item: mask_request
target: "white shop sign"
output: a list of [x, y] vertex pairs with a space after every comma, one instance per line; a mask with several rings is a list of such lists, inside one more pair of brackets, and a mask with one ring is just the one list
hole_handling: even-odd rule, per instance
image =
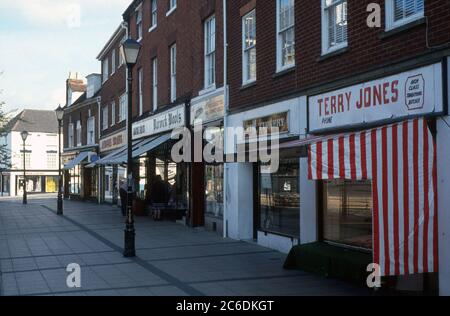
[[186, 106], [182, 105], [175, 108], [159, 114], [153, 116], [133, 124], [132, 132], [133, 134], [133, 139], [136, 139], [157, 134], [170, 131], [185, 126], [185, 107]]
[[316, 96], [309, 97], [309, 132], [314, 132], [380, 122], [391, 121], [410, 117], [433, 114], [437, 115], [444, 112], [443, 101], [442, 68], [443, 64], [439, 63], [381, 79], [360, 84]]

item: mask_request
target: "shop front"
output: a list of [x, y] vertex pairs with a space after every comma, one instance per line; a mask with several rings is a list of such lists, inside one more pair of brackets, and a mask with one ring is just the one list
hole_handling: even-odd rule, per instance
[[[252, 152], [251, 147], [261, 149], [266, 140], [269, 147], [272, 140], [276, 139], [279, 147], [275, 146], [276, 152], [272, 150], [271, 162], [264, 162], [260, 159], [245, 162], [227, 163], [225, 168], [227, 197], [226, 202], [226, 216], [228, 224], [228, 236], [235, 239], [247, 240], [252, 239], [257, 241], [260, 245], [287, 253], [291, 248], [299, 243], [302, 201], [308, 200], [302, 196], [300, 182], [302, 174], [300, 162], [300, 157], [306, 156], [306, 152], [293, 148], [286, 148], [279, 150], [283, 144], [296, 140], [306, 133], [306, 97], [302, 97], [284, 101], [249, 111], [230, 115], [228, 125], [236, 128], [241, 128], [247, 136], [251, 135], [251, 130], [259, 131], [267, 128], [267, 137], [257, 138], [248, 137], [231, 139], [227, 136], [226, 147], [226, 153], [236, 155], [240, 148], [246, 148], [247, 153]], [[270, 164], [276, 164], [278, 168], [268, 171]]]
[[[190, 170], [186, 163], [175, 163], [172, 158], [172, 147], [176, 141], [172, 139], [172, 131], [186, 126], [186, 105], [182, 104], [137, 122], [133, 123], [133, 158], [135, 162], [133, 170], [136, 190], [136, 196], [134, 206], [136, 215], [150, 215], [156, 220], [167, 220], [188, 222], [190, 217], [189, 210], [188, 194]], [[126, 151], [122, 157], [126, 160]]]
[[[198, 198], [202, 207], [195, 210], [200, 213], [198, 217], [198, 221], [196, 226], [204, 226], [207, 230], [214, 231], [223, 236], [224, 194], [224, 162], [216, 161], [206, 162], [204, 158], [202, 163], [196, 163], [196, 170], [200, 171], [196, 183], [199, 187], [200, 198]], [[211, 143], [223, 143], [224, 135], [224, 115], [225, 111], [224, 104], [224, 89], [219, 89], [212, 94], [201, 96], [193, 100], [191, 105], [190, 122], [192, 129], [197, 133], [201, 132], [204, 140], [204, 145]]]
[[120, 185], [126, 178], [126, 168], [122, 163], [112, 164], [100, 163], [100, 161], [107, 162], [109, 158], [114, 156], [118, 153], [123, 151], [123, 149], [127, 142], [127, 135], [126, 130], [121, 130], [100, 140], [99, 145], [100, 160], [97, 162], [89, 166], [97, 171], [100, 176], [98, 181], [99, 199], [99, 203], [106, 203], [114, 205], [119, 205], [120, 201], [119, 189]]
[[70, 153], [63, 155], [64, 173], [64, 197], [69, 199], [80, 200], [89, 200], [96, 201], [98, 197], [98, 187], [97, 189], [98, 175], [97, 170], [86, 167], [97, 159], [97, 153], [93, 151], [83, 151], [85, 152]]
[[438, 270], [438, 198], [437, 163], [440, 149], [436, 145], [437, 136], [436, 121], [447, 112], [443, 96], [443, 63], [437, 63], [371, 81], [309, 97], [309, 138], [284, 145], [288, 147], [307, 147], [308, 155], [302, 163], [308, 175], [308, 182], [316, 184], [316, 213], [303, 216], [310, 219], [300, 224], [301, 229], [316, 235], [318, 241], [340, 248], [370, 254], [370, 263], [376, 263], [381, 277], [395, 277], [395, 287], [400, 288], [407, 282], [407, 290], [426, 286], [424, 280], [434, 279]]

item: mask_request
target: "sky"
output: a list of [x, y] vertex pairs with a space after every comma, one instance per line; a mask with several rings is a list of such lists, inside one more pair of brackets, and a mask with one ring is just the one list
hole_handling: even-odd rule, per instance
[[83, 77], [93, 73], [100, 73], [100, 63], [96, 58], [106, 43], [122, 21], [122, 14], [132, 0], [0, 0], [0, 100], [6, 103], [3, 108], [3, 112], [16, 111], [24, 109], [41, 109], [52, 110], [57, 108], [58, 104], [65, 105], [65, 83], [70, 71], [77, 72]]

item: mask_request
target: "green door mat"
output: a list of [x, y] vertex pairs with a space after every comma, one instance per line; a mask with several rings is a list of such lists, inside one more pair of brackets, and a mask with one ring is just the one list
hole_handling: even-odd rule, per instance
[[290, 252], [284, 264], [284, 269], [298, 269], [325, 277], [336, 278], [342, 279], [365, 287], [367, 278], [369, 274], [366, 270], [368, 265], [373, 262], [372, 254], [344, 248], [320, 242], [296, 246]]

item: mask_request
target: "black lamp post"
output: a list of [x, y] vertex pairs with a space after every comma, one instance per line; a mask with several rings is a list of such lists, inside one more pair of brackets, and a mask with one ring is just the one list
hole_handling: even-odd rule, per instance
[[58, 185], [57, 210], [57, 215], [63, 215], [63, 209], [62, 188], [62, 180], [61, 159], [61, 133], [63, 120], [64, 112], [64, 111], [59, 104], [59, 106], [55, 111], [58, 123], [58, 135], [59, 139], [58, 148], [58, 178], [59, 176]]
[[135, 234], [134, 219], [132, 207], [133, 203], [133, 175], [132, 138], [132, 70], [137, 60], [141, 48], [141, 44], [132, 39], [128, 39], [121, 45], [121, 52], [123, 59], [127, 65], [128, 81], [128, 105], [127, 128], [127, 181], [128, 185], [127, 200], [127, 209], [126, 220], [124, 253], [124, 257], [135, 257], [136, 253], [135, 248]]
[[22, 131], [21, 133], [21, 137], [23, 141], [23, 204], [26, 205], [27, 203], [27, 197], [26, 178], [26, 139], [28, 138], [29, 134], [27, 131]]

